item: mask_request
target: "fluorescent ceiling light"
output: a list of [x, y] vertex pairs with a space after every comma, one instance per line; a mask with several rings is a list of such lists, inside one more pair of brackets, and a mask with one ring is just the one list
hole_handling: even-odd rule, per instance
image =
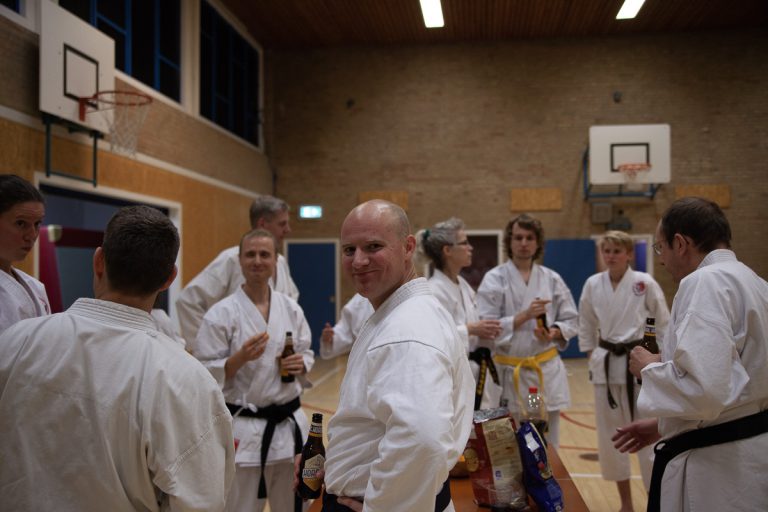
[[444, 20], [440, 0], [420, 0], [420, 3], [424, 19], [425, 25], [428, 28], [436, 28], [444, 26]]
[[630, 19], [635, 18], [637, 14], [642, 6], [645, 0], [625, 0], [624, 3], [618, 13], [615, 19]]

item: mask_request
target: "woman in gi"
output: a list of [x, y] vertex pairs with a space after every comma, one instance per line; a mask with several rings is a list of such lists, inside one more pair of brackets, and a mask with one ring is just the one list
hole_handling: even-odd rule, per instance
[[[475, 409], [498, 407], [501, 393], [495, 368], [491, 359], [491, 351], [493, 340], [500, 332], [499, 320], [491, 319], [479, 320], [475, 298], [475, 292], [464, 278], [459, 275], [462, 269], [471, 265], [473, 248], [470, 244], [464, 231], [464, 224], [460, 219], [452, 218], [419, 232], [417, 236], [420, 254], [426, 257], [434, 268], [434, 272], [428, 281], [433, 293], [455, 320], [462, 340], [469, 355], [470, 363], [476, 383]], [[480, 375], [481, 364], [485, 373]]]
[[45, 213], [44, 200], [39, 191], [30, 183], [16, 175], [0, 174], [0, 305], [0, 333], [20, 320], [50, 314], [50, 308], [44, 284], [20, 270], [13, 267], [12, 263], [24, 260], [33, 247], [38, 237], [41, 223]]
[[[621, 512], [632, 511], [631, 489], [629, 479], [631, 475], [629, 454], [620, 452], [614, 448], [611, 439], [617, 428], [632, 422], [640, 387], [635, 385], [633, 376], [629, 373], [627, 355], [642, 339], [646, 317], [655, 317], [657, 338], [660, 343], [669, 320], [669, 311], [661, 288], [649, 274], [633, 270], [630, 265], [634, 252], [634, 243], [629, 235], [621, 231], [607, 231], [599, 243], [600, 253], [607, 269], [590, 277], [583, 287], [579, 305], [579, 349], [589, 354], [589, 375], [594, 387], [599, 458], [603, 479], [616, 482], [621, 502]], [[645, 487], [649, 487], [652, 467], [652, 446], [647, 446], [638, 453], [641, 472]]]
[[[509, 222], [505, 229], [504, 242], [509, 260], [487, 272], [479, 286], [477, 298], [480, 318], [500, 320], [502, 332], [495, 340], [495, 360], [502, 376], [502, 400], [516, 418], [520, 419], [522, 402], [530, 386], [535, 386], [545, 398], [549, 416], [548, 420], [549, 428], [548, 441], [556, 447], [559, 445], [559, 410], [570, 406], [570, 396], [565, 368], [558, 351], [565, 350], [569, 339], [577, 334], [578, 313], [571, 293], [559, 274], [534, 262], [543, 254], [544, 232], [540, 221], [526, 214], [522, 214]], [[538, 328], [537, 318], [546, 313], [547, 324]]]
[[[271, 511], [302, 510], [303, 505], [293, 492], [294, 455], [300, 451], [308, 432], [307, 416], [300, 410], [299, 396], [308, 382], [304, 376], [314, 363], [310, 331], [301, 308], [293, 299], [270, 288], [269, 281], [275, 268], [276, 252], [274, 237], [267, 230], [257, 229], [245, 234], [241, 242], [239, 259], [245, 282], [235, 293], [217, 303], [205, 314], [192, 351], [208, 369], [221, 386], [229, 409], [233, 416], [233, 430], [236, 446], [236, 476], [227, 500], [227, 511], [262, 511], [268, 497]], [[292, 332], [295, 354], [281, 358], [287, 332]], [[281, 369], [296, 378], [293, 382], [281, 382]]]

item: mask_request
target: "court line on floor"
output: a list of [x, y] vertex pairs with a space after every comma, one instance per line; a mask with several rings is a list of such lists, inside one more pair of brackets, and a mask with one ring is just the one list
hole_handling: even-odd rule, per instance
[[564, 449], [582, 451], [597, 452], [598, 450], [597, 448], [591, 447], [581, 447], [577, 446], [563, 445], [561, 444], [558, 449]]
[[[569, 473], [570, 479], [577, 478], [596, 478], [601, 479], [603, 478], [601, 474], [589, 473]], [[631, 475], [630, 478], [633, 479], [640, 479], [643, 478], [639, 475]]]
[[561, 412], [560, 414], [561, 418], [562, 418], [576, 425], [580, 426], [589, 430], [596, 430], [596, 427], [576, 420], [570, 417], [567, 413]]
[[317, 379], [312, 381], [314, 387], [318, 386], [322, 384], [329, 379], [341, 371], [341, 369], [339, 366], [335, 366], [334, 368], [321, 376]]

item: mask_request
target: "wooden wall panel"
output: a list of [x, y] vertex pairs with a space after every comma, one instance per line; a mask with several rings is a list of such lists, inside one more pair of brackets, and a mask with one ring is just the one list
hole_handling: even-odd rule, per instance
[[[100, 186], [167, 200], [181, 204], [182, 278], [185, 284], [201, 270], [223, 249], [238, 244], [240, 238], [249, 228], [248, 210], [252, 200], [250, 196], [218, 187], [105, 151], [100, 151], [98, 156], [99, 170], [98, 182]], [[41, 132], [0, 118], [0, 154], [4, 156], [0, 161], [0, 173], [14, 173], [34, 182], [36, 172], [42, 172], [44, 168], [44, 136]], [[85, 177], [91, 174], [91, 148], [75, 142], [54, 137], [53, 142], [56, 167], [70, 173]], [[33, 273], [33, 258], [29, 257], [18, 267], [29, 273]], [[93, 190], [99, 194], [99, 187]]]
[[674, 187], [675, 191], [675, 199], [690, 196], [696, 196], [706, 198], [711, 200], [718, 204], [721, 208], [729, 208], [731, 205], [731, 189], [729, 185], [725, 184], [697, 184], [692, 185], [677, 185]]
[[514, 188], [510, 190], [510, 212], [557, 211], [562, 210], [562, 192], [560, 188]]

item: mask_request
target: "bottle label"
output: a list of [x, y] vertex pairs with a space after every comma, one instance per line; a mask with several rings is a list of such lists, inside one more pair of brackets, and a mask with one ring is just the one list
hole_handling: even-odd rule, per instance
[[318, 490], [323, 482], [316, 476], [319, 470], [323, 469], [325, 460], [325, 456], [319, 454], [306, 460], [303, 468], [301, 477], [305, 485], [314, 491]]
[[309, 435], [314, 435], [318, 437], [322, 436], [322, 425], [313, 423], [310, 426]]

